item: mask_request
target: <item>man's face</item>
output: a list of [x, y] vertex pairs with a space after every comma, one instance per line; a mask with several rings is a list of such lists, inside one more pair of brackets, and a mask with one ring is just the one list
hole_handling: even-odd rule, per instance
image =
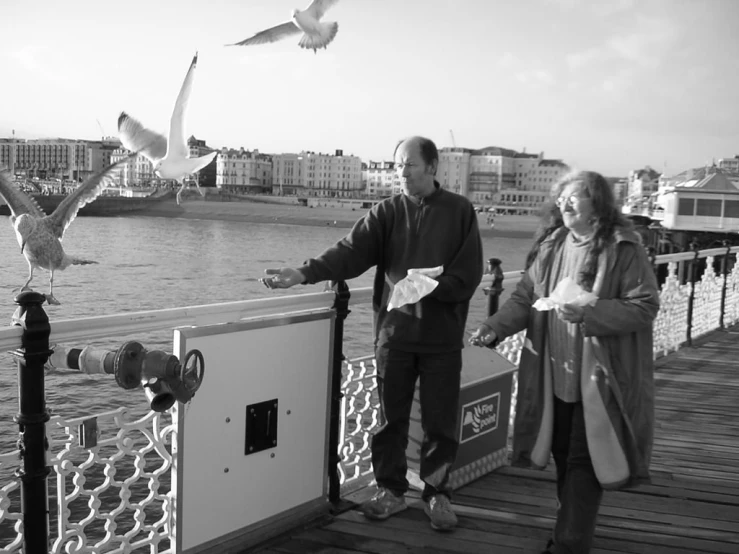
[[434, 172], [435, 168], [426, 164], [423, 160], [418, 142], [413, 140], [403, 142], [398, 148], [395, 157], [396, 169], [402, 185], [404, 194], [408, 196], [423, 196], [429, 194], [434, 188]]

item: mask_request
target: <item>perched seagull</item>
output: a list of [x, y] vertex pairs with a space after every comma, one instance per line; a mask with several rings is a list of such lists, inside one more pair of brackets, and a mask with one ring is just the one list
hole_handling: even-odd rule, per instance
[[328, 9], [338, 2], [338, 0], [313, 0], [304, 12], [297, 9], [292, 10], [292, 20], [257, 33], [253, 36], [237, 43], [226, 46], [243, 46], [275, 42], [292, 35], [303, 33], [298, 45], [303, 48], [313, 49], [315, 54], [318, 48], [325, 48], [336, 36], [338, 29], [338, 22], [319, 22]]
[[0, 170], [0, 194], [11, 209], [10, 221], [15, 230], [17, 239], [29, 268], [29, 277], [20, 290], [28, 290], [33, 277], [34, 268], [42, 268], [50, 271], [49, 294], [45, 296], [49, 304], [60, 305], [53, 293], [54, 271], [66, 269], [71, 264], [79, 265], [97, 263], [92, 261], [69, 256], [65, 253], [61, 243], [64, 233], [75, 218], [80, 208], [96, 199], [106, 186], [113, 184], [121, 166], [134, 156], [129, 157], [109, 166], [88, 179], [60, 203], [51, 215], [45, 215], [33, 198], [29, 196], [13, 183], [11, 175], [7, 170]]
[[[185, 134], [185, 114], [192, 87], [198, 55], [196, 53], [192, 61], [176, 101], [171, 118], [168, 138], [145, 127], [138, 121], [122, 111], [118, 119], [118, 130], [122, 145], [129, 150], [143, 154], [152, 162], [154, 173], [163, 179], [172, 179], [178, 181], [181, 186], [177, 193], [177, 204], [180, 204], [182, 191], [185, 187], [184, 179], [186, 175], [195, 173], [210, 163], [218, 152], [213, 152], [201, 157], [189, 158], [189, 148]], [[204, 196], [203, 192], [196, 181], [197, 190]]]

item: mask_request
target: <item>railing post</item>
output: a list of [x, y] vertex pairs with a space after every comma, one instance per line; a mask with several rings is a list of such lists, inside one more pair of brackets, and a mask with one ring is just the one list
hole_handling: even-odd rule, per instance
[[492, 275], [492, 281], [490, 286], [482, 289], [487, 298], [487, 316], [489, 317], [498, 311], [499, 305], [499, 299], [500, 295], [504, 289], [502, 285], [504, 278], [504, 274], [501, 268], [501, 260], [497, 258], [490, 258], [488, 261], [488, 274]]
[[697, 242], [691, 242], [691, 248], [694, 253], [694, 258], [690, 263], [689, 271], [690, 287], [690, 293], [688, 301], [687, 326], [687, 342], [688, 346], [692, 346], [693, 310], [694, 306], [695, 286], [697, 265], [699, 253], [699, 246]]
[[340, 439], [339, 434], [340, 430], [342, 397], [341, 385], [342, 381], [342, 372], [344, 357], [343, 353], [344, 321], [350, 312], [348, 307], [350, 296], [349, 288], [344, 280], [332, 284], [336, 294], [333, 308], [336, 312], [334, 335], [333, 354], [332, 389], [330, 412], [328, 476], [329, 480], [329, 502], [336, 503], [340, 501], [340, 484], [339, 467], [340, 461], [339, 445]]
[[18, 295], [14, 300], [19, 306], [13, 316], [11, 324], [22, 327], [21, 348], [12, 354], [17, 358], [19, 390], [19, 413], [14, 419], [19, 427], [19, 449], [22, 462], [16, 474], [21, 479], [21, 510], [23, 517], [23, 554], [47, 554], [49, 550], [49, 512], [47, 480], [51, 468], [47, 465], [47, 452], [46, 423], [50, 418], [45, 401], [45, 364], [52, 352], [49, 348], [50, 324], [42, 305], [46, 299], [43, 294], [31, 290]]
[[649, 262], [656, 274], [657, 268], [656, 262], [657, 252], [657, 248], [651, 246], [646, 247], [646, 251]]
[[720, 316], [720, 328], [725, 330], [725, 314], [726, 296], [728, 275], [729, 257], [731, 249], [731, 245], [728, 240], [724, 240], [723, 244], [726, 248], [726, 253], [722, 260], [721, 267], [721, 271], [723, 279], [722, 284]]

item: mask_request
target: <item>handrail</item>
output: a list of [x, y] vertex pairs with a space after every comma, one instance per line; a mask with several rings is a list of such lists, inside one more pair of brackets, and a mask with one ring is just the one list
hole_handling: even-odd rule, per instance
[[[233, 322], [244, 319], [274, 315], [288, 309], [292, 312], [331, 308], [335, 296], [333, 292], [312, 293], [266, 298], [166, 309], [142, 311], [53, 321], [50, 342], [56, 343], [114, 336], [146, 331], [187, 326], [199, 326]], [[19, 348], [22, 329], [17, 326], [0, 329], [0, 353]]]
[[[684, 252], [658, 255], [655, 259], [655, 264], [660, 264], [684, 261], [693, 261], [696, 257], [695, 252], [691, 250]], [[729, 249], [727, 253], [727, 247], [720, 247], [698, 251], [698, 255], [697, 258], [704, 258], [712, 256], [721, 256], [733, 253], [739, 253], [739, 246], [734, 246]]]
[[[319, 292], [230, 302], [124, 313], [52, 321], [51, 344], [129, 334], [133, 333], [186, 326], [197, 326], [226, 323], [249, 318], [266, 317], [288, 309], [292, 312], [315, 309], [330, 308], [334, 300], [334, 293], [330, 291]], [[22, 329], [16, 325], [0, 329], [0, 353], [20, 348]], [[349, 306], [368, 304], [372, 302], [372, 287], [362, 287], [353, 290]], [[655, 264], [694, 260], [695, 252], [658, 255], [655, 259]], [[727, 247], [701, 250], [698, 257], [727, 255]], [[504, 272], [504, 284], [516, 283], [524, 271], [516, 270]], [[729, 253], [739, 253], [739, 246], [729, 248]]]

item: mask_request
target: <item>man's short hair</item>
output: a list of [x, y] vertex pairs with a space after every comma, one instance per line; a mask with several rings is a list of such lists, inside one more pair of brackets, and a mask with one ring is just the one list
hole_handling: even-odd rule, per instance
[[414, 139], [418, 141], [421, 156], [425, 164], [433, 166], [435, 167], [434, 176], [436, 173], [436, 169], [438, 169], [439, 155], [438, 150], [435, 144], [432, 140], [425, 137], [418, 136], [410, 137], [401, 140], [397, 143], [393, 153], [393, 160], [400, 145], [407, 141]]

